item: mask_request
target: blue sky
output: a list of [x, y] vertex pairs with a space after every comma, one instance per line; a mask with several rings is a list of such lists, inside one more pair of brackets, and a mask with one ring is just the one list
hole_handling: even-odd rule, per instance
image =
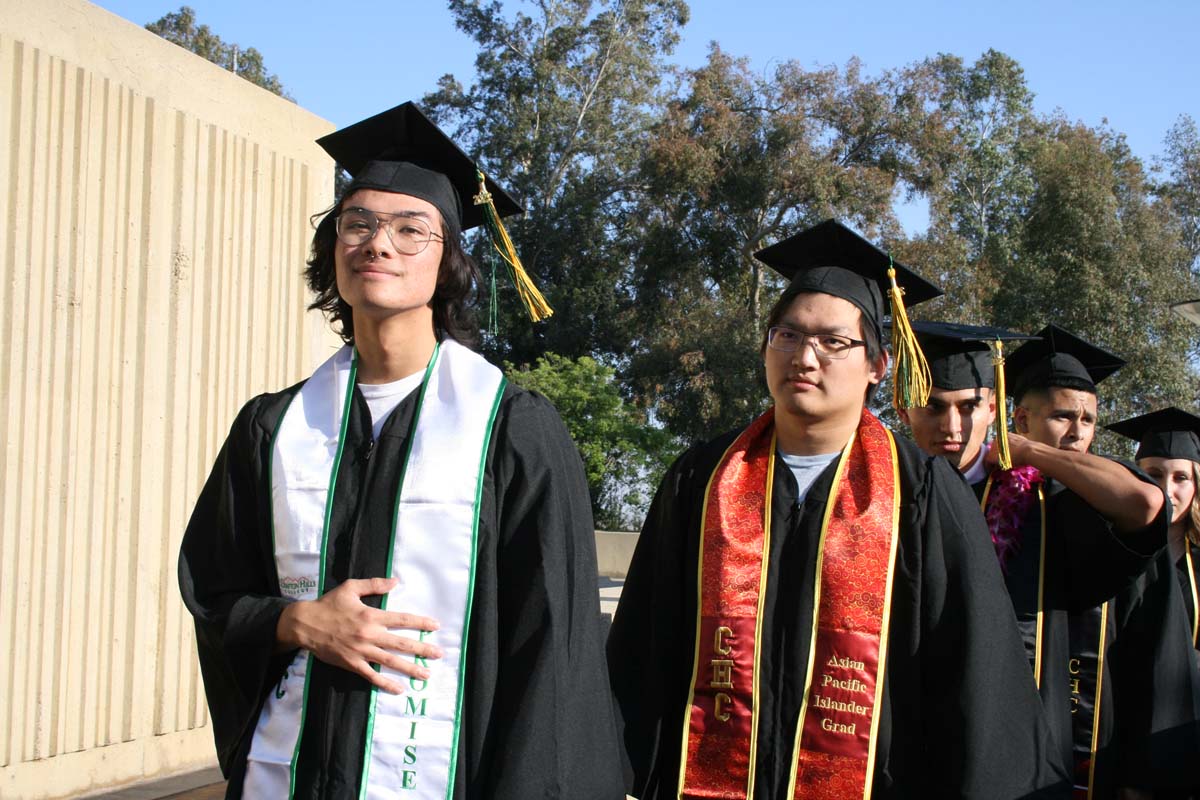
[[[1200, 121], [1200, 3], [1195, 0], [1144, 0], [1138, 4], [1108, 0], [1013, 0], [983, 4], [971, 0], [839, 3], [792, 0], [788, 2], [699, 0], [691, 3], [692, 17], [672, 61], [688, 66], [701, 64], [713, 39], [732, 55], [749, 57], [757, 70], [792, 58], [809, 67], [839, 64], [856, 55], [871, 74], [943, 52], [959, 55], [969, 64], [990, 47], [1014, 57], [1024, 68], [1039, 112], [1062, 111], [1071, 119], [1098, 126], [1105, 118], [1113, 129], [1125, 134], [1134, 153], [1150, 163], [1162, 150], [1163, 135], [1182, 113]], [[403, 0], [393, 4], [320, 3], [309, 0], [185, 0], [196, 10], [198, 19], [227, 41], [257, 48], [299, 104], [340, 127], [433, 89], [438, 76], [450, 72], [467, 84], [473, 75], [474, 43], [455, 27], [444, 5], [432, 0]], [[98, 5], [141, 25], [185, 4], [146, 0], [100, 0]], [[346, 75], [368, 76], [347, 92]], [[533, 10], [529, 4], [507, 0], [505, 8]], [[918, 227], [906, 218], [905, 228]]]

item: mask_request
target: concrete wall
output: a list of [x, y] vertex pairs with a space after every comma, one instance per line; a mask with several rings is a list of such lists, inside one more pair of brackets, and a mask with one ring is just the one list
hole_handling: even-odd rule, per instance
[[306, 220], [332, 200], [332, 163], [312, 142], [332, 125], [95, 6], [76, 0], [3, 0], [0, 4], [0, 349], [0, 594], [0, 797], [59, 797], [213, 763], [213, 748], [195, 659], [192, 626], [178, 598], [174, 564], [181, 534], [204, 476], [240, 404], [258, 392], [291, 384], [331, 352], [334, 343], [320, 318], [304, 311], [307, 297], [300, 274], [311, 232]]
[[637, 543], [639, 534], [635, 532], [614, 532], [597, 530], [595, 534], [598, 568], [599, 575], [606, 578], [619, 579], [625, 579]]

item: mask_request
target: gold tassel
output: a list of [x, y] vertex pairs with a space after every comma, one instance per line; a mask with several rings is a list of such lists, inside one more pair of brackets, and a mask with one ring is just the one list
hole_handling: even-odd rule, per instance
[[930, 369], [907, 316], [902, 296], [904, 291], [897, 285], [895, 269], [889, 264], [888, 273], [891, 287], [889, 291], [892, 313], [892, 348], [895, 359], [893, 375], [893, 404], [898, 409], [927, 406], [932, 384]]
[[998, 454], [998, 465], [1000, 470], [1008, 470], [1012, 468], [1012, 464], [1007, 433], [1007, 412], [1003, 344], [1001, 340], [989, 342], [995, 374], [995, 397], [997, 409], [996, 422], [996, 443]]
[[485, 223], [491, 238], [493, 247], [508, 267], [510, 276], [532, 321], [537, 322], [552, 316], [553, 311], [524, 268], [494, 205], [491, 194], [487, 191], [484, 174], [477, 169], [479, 192], [473, 199], [474, 205], [483, 206]]

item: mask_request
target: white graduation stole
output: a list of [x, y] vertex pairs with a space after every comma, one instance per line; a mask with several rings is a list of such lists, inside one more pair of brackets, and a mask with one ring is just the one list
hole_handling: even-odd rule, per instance
[[[432, 672], [427, 682], [409, 678], [387, 668], [382, 670], [405, 685], [404, 693], [396, 696], [372, 690], [367, 730], [344, 733], [367, 737], [360, 798], [404, 797], [444, 800], [452, 795], [458, 747], [468, 627], [473, 589], [479, 507], [489, 438], [504, 385], [503, 373], [476, 354], [449, 339], [435, 349], [421, 387], [415, 426], [401, 478], [387, 572], [400, 582], [384, 599], [383, 608], [435, 617], [442, 626], [433, 633], [405, 632], [439, 645], [443, 658], [423, 663]], [[331, 502], [354, 386], [355, 354], [347, 345], [320, 367], [298, 392], [281, 420], [273, 442], [270, 481], [275, 560], [283, 594], [299, 599], [315, 599], [323, 593], [324, 559]], [[304, 722], [310, 652], [299, 651], [278, 687], [268, 695], [252, 740], [243, 791], [248, 800], [292, 797], [297, 756]]]

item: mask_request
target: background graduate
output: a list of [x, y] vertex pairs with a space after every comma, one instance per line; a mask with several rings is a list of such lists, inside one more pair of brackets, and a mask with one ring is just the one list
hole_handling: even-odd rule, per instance
[[[1019, 797], [1057, 780], [1047, 757], [1050, 740], [977, 500], [946, 460], [929, 458], [907, 441], [894, 439], [865, 407], [889, 364], [881, 337], [890, 258], [851, 231], [830, 220], [757, 254], [792, 281], [770, 313], [761, 353], [774, 408], [745, 428], [693, 447], [678, 459], [663, 478], [644, 524], [608, 641], [610, 672], [623, 720], [630, 793], [644, 800], [717, 796], [780, 800], [795, 797]], [[897, 264], [897, 278], [911, 304], [937, 295], [937, 289]], [[911, 375], [913, 350], [905, 347], [900, 374]]]
[[479, 334], [468, 307], [479, 273], [460, 243], [462, 230], [493, 221], [491, 207], [472, 198], [486, 188], [500, 215], [520, 209], [410, 103], [323, 138], [320, 143], [354, 177], [344, 194], [317, 225], [306, 279], [346, 344], [302, 384], [251, 399], [238, 416], [193, 512], [180, 553], [180, 586], [196, 624], [199, 652], [221, 766], [229, 780], [228, 797], [287, 798], [407, 797], [436, 798], [621, 797], [618, 749], [603, 657], [592, 518], [582, 464], [560, 418], [545, 399], [507, 383], [500, 372], [468, 348]]
[[[1138, 626], [1134, 634], [1147, 641], [1152, 652], [1147, 664], [1141, 653], [1117, 640], [1114, 670], [1117, 674], [1117, 733], [1114, 744], [1119, 760], [1116, 766], [1124, 784], [1151, 790], [1155, 798], [1200, 797], [1200, 672], [1197, 668], [1197, 584], [1194, 564], [1200, 549], [1195, 546], [1196, 473], [1200, 466], [1200, 417], [1171, 407], [1109, 425], [1108, 429], [1139, 442], [1135, 460], [1166, 492], [1172, 508], [1168, 547], [1163, 549], [1135, 585], [1135, 589], [1145, 588], [1145, 596], [1135, 620]], [[1121, 705], [1123, 671], [1132, 673], [1133, 697]], [[1140, 727], [1133, 742], [1124, 725], [1125, 714], [1132, 712]]]
[[1200, 479], [1200, 417], [1171, 407], [1109, 425], [1108, 429], [1138, 441], [1135, 463], [1162, 486], [1171, 503], [1172, 514], [1168, 537], [1169, 558], [1176, 566], [1188, 617], [1188, 627], [1194, 647], [1200, 648], [1200, 497], [1197, 489]]
[[[1076, 784], [1086, 792], [1091, 784], [1113, 787], [1119, 775], [1101, 764], [1101, 775], [1094, 775], [1092, 755], [1112, 739], [1112, 701], [1106, 702], [1102, 693], [1116, 688], [1111, 677], [1106, 688], [1102, 655], [1120, 623], [1137, 606], [1124, 602], [1120, 610], [1104, 604], [1141, 576], [1165, 541], [1169, 515], [1162, 491], [1137, 468], [1088, 453], [1097, 425], [1097, 384], [1123, 366], [1124, 360], [1052, 324], [1038, 333], [1039, 340], [1022, 345], [1008, 356], [1005, 371], [1014, 401], [1013, 420], [1017, 432], [1008, 435], [1013, 470], [997, 470], [975, 487], [981, 496], [1030, 663], [1059, 745], [1061, 763], [1075, 774]], [[994, 466], [999, 454], [993, 449], [986, 458]], [[1131, 649], [1135, 640], [1131, 635], [1125, 639]]]
[[929, 455], [944, 456], [972, 485], [985, 480], [988, 474], [986, 456], [989, 451], [988, 433], [1001, 412], [1000, 430], [1004, 430], [1004, 398], [1002, 389], [998, 397], [997, 380], [1004, 380], [996, 366], [992, 348], [999, 342], [1001, 349], [996, 357], [1002, 357], [1004, 347], [1010, 347], [1013, 343], [1037, 338], [999, 328], [940, 322], [921, 321], [911, 324], [929, 364], [931, 389], [926, 404], [896, 409], [902, 420], [909, 425], [914, 442]]
[[[1179, 777], [1169, 777], [1169, 770], [1178, 773], [1182, 763], [1170, 753], [1188, 749], [1190, 712], [1185, 710], [1195, 690], [1187, 659], [1177, 658], [1183, 643], [1175, 628], [1181, 625], [1181, 608], [1170, 580], [1170, 570], [1159, 572], [1153, 565], [1107, 604], [1070, 615], [1072, 651], [1069, 661], [1056, 671], [1067, 676], [1072, 706], [1074, 766], [1081, 791], [1094, 798], [1115, 797], [1119, 787], [1159, 790], [1180, 784]], [[1002, 397], [994, 396], [995, 386], [1005, 384], [1004, 371], [992, 356], [995, 344], [1036, 338], [994, 328], [944, 323], [918, 322], [913, 326], [929, 359], [933, 388], [928, 405], [901, 412], [912, 428], [914, 439], [929, 454], [944, 455], [944, 442], [960, 442], [967, 455], [982, 451], [983, 456], [958, 462], [966, 480], [982, 488], [987, 472], [986, 418], [1004, 410]], [[1012, 542], [1001, 542], [1001, 555], [1008, 555]], [[1096, 656], [1102, 630], [1104, 659]], [[997, 440], [1005, 439], [1002, 422], [998, 425]], [[991, 414], [983, 404], [991, 399]]]

